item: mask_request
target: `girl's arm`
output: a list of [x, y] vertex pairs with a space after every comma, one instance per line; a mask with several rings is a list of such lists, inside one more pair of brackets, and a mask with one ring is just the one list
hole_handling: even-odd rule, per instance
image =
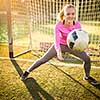
[[59, 26], [56, 25], [55, 28], [54, 37], [55, 43], [55, 47], [57, 54], [57, 58], [60, 60], [64, 60], [62, 56], [60, 45], [60, 33]]

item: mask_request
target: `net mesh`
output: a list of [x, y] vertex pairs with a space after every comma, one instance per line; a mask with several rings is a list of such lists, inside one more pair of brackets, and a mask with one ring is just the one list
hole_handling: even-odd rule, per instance
[[[37, 34], [38, 32], [39, 36], [37, 39], [40, 44], [40, 47], [42, 47], [43, 51], [47, 50], [47, 45], [46, 47], [47, 43], [49, 48], [50, 42], [51, 44], [54, 40], [53, 38], [54, 26], [57, 20], [57, 18], [56, 20], [57, 15], [64, 5], [68, 3], [74, 4], [76, 7], [76, 19], [80, 21], [82, 24], [83, 29], [89, 33], [90, 40], [90, 44], [88, 49], [87, 50], [88, 53], [92, 56], [99, 56], [100, 52], [100, 44], [99, 46], [100, 40], [100, 34], [99, 36], [100, 29], [99, 24], [100, 26], [100, 17], [99, 19], [100, 13], [100, 5], [97, 0], [79, 0], [41, 0], [40, 1], [35, 0], [31, 0], [31, 3], [34, 4], [30, 7], [32, 7], [32, 11], [34, 11], [32, 15], [34, 19], [34, 13], [36, 18], [33, 22], [35, 29], [32, 30], [33, 34]], [[39, 44], [35, 45], [35, 46], [39, 46]], [[51, 34], [51, 39], [50, 37]], [[40, 37], [41, 39], [38, 38]], [[36, 39], [36, 35], [35, 36]], [[34, 43], [36, 44], [36, 42]], [[93, 58], [94, 60], [94, 57]]]

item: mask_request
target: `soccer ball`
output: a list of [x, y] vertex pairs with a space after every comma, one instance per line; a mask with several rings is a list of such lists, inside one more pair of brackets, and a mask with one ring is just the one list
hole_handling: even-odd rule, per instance
[[67, 44], [70, 49], [80, 52], [84, 51], [88, 46], [89, 42], [89, 38], [88, 33], [81, 29], [76, 29], [72, 31], [68, 34], [67, 40], [66, 38], [67, 42]]

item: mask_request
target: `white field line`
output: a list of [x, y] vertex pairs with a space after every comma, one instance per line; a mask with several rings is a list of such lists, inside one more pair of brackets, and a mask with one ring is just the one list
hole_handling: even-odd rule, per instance
[[[48, 62], [45, 64], [52, 64], [57, 66], [61, 66], [74, 67], [81, 67], [82, 69], [83, 64], [75, 64], [69, 63], [71, 64], [67, 63], [69, 64], [65, 63], [63, 63], [63, 64], [59, 62], [60, 63], [56, 62]], [[33, 60], [28, 59], [16, 58], [11, 58], [11, 59], [8, 57], [0, 57], [0, 59], [5, 60], [11, 60], [22, 61], [29, 62], [33, 63], [35, 61]], [[97, 66], [90, 66], [93, 68], [98, 68], [96, 69], [100, 68], [100, 66], [96, 67]]]

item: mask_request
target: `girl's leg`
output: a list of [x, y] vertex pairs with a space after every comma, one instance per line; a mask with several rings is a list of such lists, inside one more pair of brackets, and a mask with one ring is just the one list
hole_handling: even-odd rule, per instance
[[21, 77], [21, 80], [25, 80], [31, 71], [38, 67], [42, 64], [43, 64], [51, 59], [55, 56], [57, 55], [56, 52], [54, 45], [52, 45], [50, 49], [49, 47], [49, 50], [45, 53], [46, 54], [31, 65], [33, 66], [31, 66], [27, 69], [28, 70], [24, 72]]
[[85, 53], [87, 52], [81, 52], [79, 53], [74, 53], [74, 55], [78, 57], [84, 61], [84, 71], [85, 73], [84, 72], [85, 77], [89, 77], [90, 75], [91, 64], [90, 57]]
[[45, 56], [43, 56], [35, 62], [31, 65], [33, 66], [30, 66], [30, 69], [29, 67], [27, 71], [30, 72], [36, 68], [40, 66], [40, 65], [45, 63], [51, 59], [56, 56], [56, 51], [54, 45], [52, 45], [50, 49], [49, 47], [49, 50], [43, 55]]
[[70, 49], [66, 46], [61, 45], [61, 48], [63, 52], [69, 52], [69, 53], [74, 55], [78, 57], [84, 61], [84, 67], [85, 75], [87, 78], [90, 74], [91, 64], [90, 57], [85, 53], [87, 52], [76, 52]]
[[70, 49], [66, 46], [61, 45], [61, 48], [63, 52], [69, 52], [69, 53], [74, 55], [78, 57], [84, 61], [84, 66], [85, 74], [84, 79], [86, 80], [93, 85], [98, 85], [99, 84], [97, 80], [96, 80], [92, 77], [90, 75], [91, 64], [90, 57], [85, 53], [87, 52], [81, 52], [79, 53], [74, 51]]

